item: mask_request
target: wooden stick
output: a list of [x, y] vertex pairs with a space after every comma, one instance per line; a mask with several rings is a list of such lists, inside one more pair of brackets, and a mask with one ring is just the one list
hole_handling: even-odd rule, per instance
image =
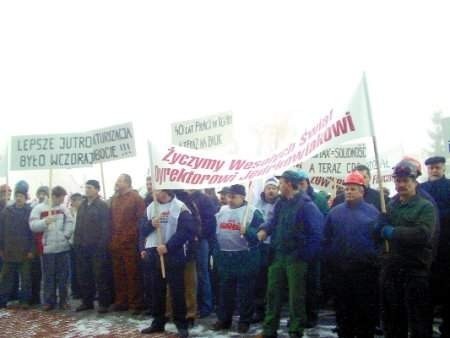
[[105, 183], [104, 172], [103, 162], [100, 162], [100, 166], [101, 176], [103, 192], [104, 196], [104, 200], [107, 200], [107, 192]]
[[49, 194], [48, 199], [49, 207], [48, 216], [52, 216], [53, 201], [52, 200], [52, 186], [53, 174], [53, 170], [51, 167], [49, 170]]
[[[152, 153], [152, 146], [150, 142], [148, 144], [149, 149], [150, 167], [151, 177], [153, 189], [156, 187], [155, 180], [154, 165]], [[154, 189], [152, 193], [153, 197], [153, 202], [155, 214], [154, 217], [158, 216], [156, 217], [159, 217], [159, 211], [157, 198], [155, 190]], [[166, 273], [164, 259], [163, 255], [160, 255], [160, 259], [162, 278], [165, 279], [166, 277]], [[160, 228], [158, 226], [157, 233], [158, 241], [162, 246], [162, 236]]]
[[250, 181], [248, 187], [247, 195], [249, 196], [247, 202], [247, 206], [242, 219], [241, 226], [241, 231], [240, 229], [242, 239], [245, 234], [246, 230], [246, 225], [252, 201], [253, 194], [250, 193], [250, 192], [252, 185], [252, 181]]
[[[380, 194], [380, 202], [381, 212], [386, 215], [386, 205], [384, 195], [382, 180], [381, 172], [377, 142], [375, 134], [371, 107], [369, 98], [368, 91], [367, 83], [365, 74], [363, 74], [363, 81], [364, 91], [366, 102], [369, 117], [369, 121], [371, 130], [373, 144], [376, 164], [377, 168], [378, 182]], [[386, 252], [390, 251], [389, 243], [386, 239], [384, 242]]]
[[[159, 206], [157, 199], [156, 192], [154, 191], [152, 192], [153, 196], [154, 213], [154, 217], [159, 217], [159, 210], [158, 206]], [[160, 255], [160, 259], [162, 278], [165, 279], [166, 277], [165, 264], [163, 255]], [[162, 235], [160, 227], [157, 228], [157, 233], [158, 241], [161, 245], [163, 244], [162, 237]], [[153, 177], [152, 175], [152, 179], [153, 181]]]

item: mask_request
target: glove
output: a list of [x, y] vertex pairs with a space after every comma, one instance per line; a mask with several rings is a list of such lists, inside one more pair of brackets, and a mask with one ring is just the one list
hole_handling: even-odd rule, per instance
[[391, 240], [395, 229], [394, 228], [392, 225], [386, 225], [382, 228], [381, 233], [381, 237], [388, 240]]

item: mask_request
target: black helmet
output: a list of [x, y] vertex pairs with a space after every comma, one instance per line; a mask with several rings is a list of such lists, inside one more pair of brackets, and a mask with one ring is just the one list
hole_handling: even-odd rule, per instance
[[393, 177], [408, 177], [417, 178], [419, 174], [417, 169], [417, 165], [416, 165], [410, 161], [406, 160], [402, 160], [394, 167], [393, 168]]

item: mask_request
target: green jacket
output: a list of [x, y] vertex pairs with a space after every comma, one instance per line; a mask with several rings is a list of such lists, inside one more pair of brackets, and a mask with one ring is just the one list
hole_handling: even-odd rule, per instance
[[437, 216], [433, 205], [421, 196], [417, 195], [405, 202], [401, 202], [397, 196], [389, 203], [386, 218], [386, 222], [394, 227], [393, 237], [390, 241], [390, 250], [386, 257], [385, 263], [400, 268], [416, 270], [429, 270], [432, 260], [432, 234], [433, 234]]

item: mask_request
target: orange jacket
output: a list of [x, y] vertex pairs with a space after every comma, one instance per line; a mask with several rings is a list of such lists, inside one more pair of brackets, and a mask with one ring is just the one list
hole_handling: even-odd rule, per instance
[[137, 249], [139, 236], [138, 225], [139, 221], [144, 214], [145, 210], [145, 204], [143, 200], [136, 191], [131, 190], [122, 195], [118, 194], [112, 198], [111, 204], [112, 226], [111, 250], [130, 249]]

